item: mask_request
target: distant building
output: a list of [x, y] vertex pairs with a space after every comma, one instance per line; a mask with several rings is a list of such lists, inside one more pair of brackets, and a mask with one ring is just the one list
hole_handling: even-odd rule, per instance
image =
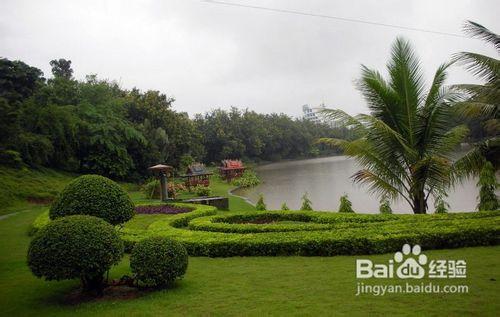
[[309, 120], [316, 123], [323, 123], [328, 125], [332, 128], [337, 128], [341, 126], [338, 122], [331, 119], [327, 119], [320, 115], [318, 112], [326, 108], [324, 104], [324, 102], [317, 107], [314, 108], [316, 109], [311, 108], [310, 106], [306, 104], [302, 106], [303, 114], [303, 118], [307, 120]]
[[317, 114], [309, 105], [306, 104], [302, 106], [303, 114], [304, 119], [312, 121], [317, 123], [321, 122], [321, 120], [319, 116]]

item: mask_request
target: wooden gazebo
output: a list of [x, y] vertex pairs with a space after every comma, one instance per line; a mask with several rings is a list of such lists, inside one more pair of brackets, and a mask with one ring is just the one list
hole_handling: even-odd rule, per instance
[[227, 180], [228, 182], [235, 178], [241, 177], [245, 169], [241, 160], [222, 160], [222, 165], [223, 166], [219, 167], [219, 171], [221, 178]]
[[208, 171], [204, 164], [199, 163], [195, 163], [188, 167], [185, 175], [181, 175], [182, 178], [185, 178], [185, 186], [189, 188], [193, 187], [198, 185], [209, 186], [209, 178], [212, 173]]

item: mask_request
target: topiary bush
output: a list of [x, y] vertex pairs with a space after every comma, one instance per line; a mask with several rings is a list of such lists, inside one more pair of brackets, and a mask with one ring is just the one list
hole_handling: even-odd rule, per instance
[[354, 213], [354, 211], [352, 208], [352, 204], [350, 200], [349, 199], [347, 194], [346, 194], [340, 197], [340, 204], [338, 212], [343, 213]]
[[499, 186], [496, 177], [495, 170], [491, 162], [486, 162], [480, 173], [479, 178], [477, 185], [480, 189], [478, 198], [479, 202], [477, 206], [478, 211], [492, 210], [496, 210], [500, 208], [500, 202], [496, 194], [496, 191]]
[[449, 208], [449, 204], [446, 202], [444, 200], [442, 196], [437, 196], [439, 197], [436, 197], [434, 204], [435, 211], [433, 211], [437, 214], [447, 213]]
[[264, 197], [263, 194], [259, 194], [259, 198], [255, 206], [256, 210], [260, 211], [264, 211], [268, 208], [267, 207], [264, 201]]
[[59, 280], [80, 278], [85, 289], [90, 290], [98, 290], [102, 289], [103, 274], [121, 260], [124, 250], [123, 243], [112, 225], [99, 218], [85, 215], [76, 215], [61, 218], [51, 222], [37, 232], [30, 244], [27, 257], [28, 265], [35, 276], [49, 280]]
[[182, 277], [186, 272], [188, 264], [188, 254], [184, 246], [175, 240], [163, 237], [151, 237], [138, 242], [133, 249], [130, 259], [130, 265], [131, 269], [138, 281], [148, 286], [158, 287], [171, 285], [176, 279]]
[[382, 214], [392, 214], [393, 212], [391, 206], [390, 208], [390, 203], [388, 199], [386, 198], [382, 198], [380, 202], [379, 211]]
[[49, 214], [51, 219], [55, 219], [66, 216], [80, 214], [95, 216], [103, 219], [114, 225], [123, 223], [131, 219], [134, 214], [134, 205], [126, 192], [118, 184], [107, 178], [97, 175], [85, 175], [77, 178], [67, 185], [56, 199], [52, 205]]
[[311, 211], [313, 210], [312, 206], [312, 202], [308, 197], [308, 193], [306, 192], [302, 197], [302, 204], [300, 210], [305, 211]]

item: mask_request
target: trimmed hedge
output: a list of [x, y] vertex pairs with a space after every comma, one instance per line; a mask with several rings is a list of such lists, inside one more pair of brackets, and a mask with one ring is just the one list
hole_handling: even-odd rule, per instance
[[[298, 255], [310, 255], [327, 256], [345, 254], [369, 254], [395, 252], [405, 243], [419, 244], [425, 249], [455, 248], [459, 247], [500, 244], [500, 211], [419, 215], [375, 214], [362, 214], [307, 211], [256, 211], [235, 213], [219, 212], [213, 207], [201, 205], [174, 204], [181, 207], [191, 206], [195, 209], [191, 212], [174, 215], [161, 215], [144, 229], [133, 228], [127, 224], [120, 232], [127, 251], [131, 251], [135, 243], [151, 236], [161, 236], [175, 239], [183, 244], [190, 255], [219, 257], [236, 256]], [[263, 221], [294, 221], [303, 223], [277, 223], [255, 224], [246, 222]], [[39, 218], [37, 223], [44, 223]]]
[[[467, 213], [438, 215], [367, 215], [314, 212], [281, 211], [272, 213], [286, 213], [303, 216], [317, 216], [316, 222], [334, 225], [331, 230], [321, 230], [251, 233], [229, 233], [188, 230], [192, 220], [201, 217], [188, 214], [180, 215], [175, 219], [162, 219], [151, 224], [148, 229], [148, 234], [159, 235], [177, 239], [185, 245], [190, 255], [203, 256], [251, 256], [274, 255], [310, 255], [327, 256], [343, 254], [367, 254], [395, 252], [405, 243], [419, 244], [425, 249], [433, 249], [498, 244], [500, 240], [500, 212]], [[239, 217], [247, 219], [253, 215], [262, 215], [258, 211], [236, 214], [229, 214], [229, 217]], [[235, 227], [237, 232], [239, 226], [251, 226], [247, 224], [240, 224]]]
[[176, 279], [182, 277], [186, 272], [188, 264], [188, 254], [184, 246], [180, 243], [171, 239], [163, 237], [150, 237], [138, 242], [131, 253], [130, 262], [131, 269], [138, 281], [148, 286], [158, 287], [171, 285]]
[[[202, 217], [194, 219], [188, 223], [188, 228], [192, 230], [233, 233], [252, 233], [275, 232], [303, 231], [329, 230], [341, 227], [358, 227], [367, 222], [377, 222], [394, 220], [398, 217], [371, 217], [371, 215], [366, 215], [348, 216], [342, 215], [335, 217], [330, 217], [331, 213], [325, 213], [305, 211], [256, 211], [249, 213], [233, 213], [209, 217]], [[288, 221], [293, 223], [285, 223]]]
[[126, 191], [113, 181], [105, 177], [97, 175], [84, 175], [77, 178], [67, 185], [52, 205], [50, 209], [50, 218], [55, 219], [66, 216], [80, 214], [95, 216], [103, 219], [114, 225], [123, 223], [131, 219], [134, 214], [134, 206]]
[[58, 280], [80, 278], [87, 289], [99, 288], [101, 284], [103, 275], [111, 266], [119, 262], [123, 254], [123, 243], [113, 227], [105, 221], [96, 217], [83, 215], [75, 215], [61, 218], [49, 223], [37, 233], [31, 242], [28, 251], [28, 265], [35, 276], [43, 277], [47, 280]]

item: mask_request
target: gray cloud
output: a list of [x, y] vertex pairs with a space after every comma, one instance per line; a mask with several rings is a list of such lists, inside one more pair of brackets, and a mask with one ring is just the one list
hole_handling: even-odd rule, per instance
[[[176, 97], [175, 109], [193, 114], [217, 107], [240, 106], [263, 112], [283, 112], [293, 115], [300, 115], [302, 104], [316, 105], [322, 102], [354, 113], [367, 110], [352, 81], [358, 77], [361, 63], [383, 71], [388, 58], [390, 47], [396, 36], [403, 36], [411, 40], [416, 48], [428, 78], [436, 67], [456, 52], [466, 50], [495, 55], [495, 51], [480, 41], [302, 16], [210, 4], [202, 1], [4, 1], [0, 2], [0, 55], [12, 59], [19, 59], [40, 68], [48, 75], [51, 71], [48, 62], [52, 59], [62, 57], [72, 60], [77, 78], [84, 78], [85, 74], [96, 73], [102, 78], [116, 79], [126, 88], [156, 89]], [[472, 19], [498, 32], [500, 23], [496, 15], [498, 4], [493, 1], [289, 1], [227, 0], [237, 3], [317, 13], [435, 30], [460, 34], [462, 23], [467, 19]], [[462, 68], [456, 67], [451, 70], [450, 83], [474, 81]]]

